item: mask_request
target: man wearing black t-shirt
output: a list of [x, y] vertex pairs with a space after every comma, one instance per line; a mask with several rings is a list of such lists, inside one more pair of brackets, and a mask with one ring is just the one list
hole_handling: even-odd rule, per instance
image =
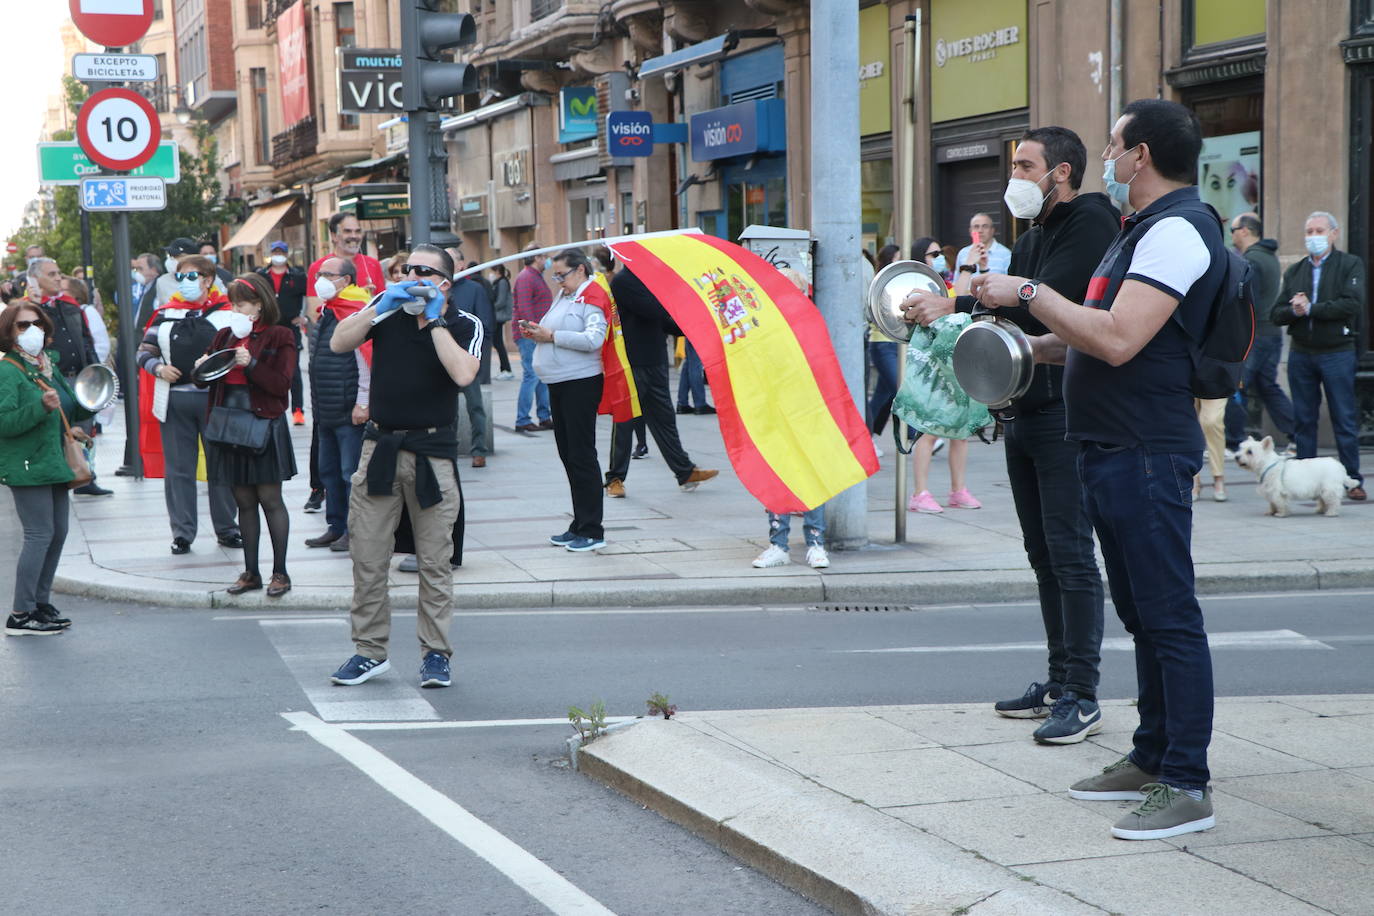
[[418, 632], [422, 653], [421, 687], [445, 687], [451, 685], [449, 627], [452, 611], [452, 532], [460, 507], [456, 460], [456, 413], [458, 388], [472, 382], [479, 368], [484, 334], [478, 319], [446, 303], [454, 266], [451, 257], [439, 247], [417, 244], [405, 268], [406, 280], [387, 286], [368, 306], [339, 322], [329, 346], [336, 353], [350, 352], [369, 340], [372, 344], [371, 403], [360, 461], [352, 480], [348, 522], [354, 577], [351, 623], [356, 652], [330, 679], [337, 685], [357, 685], [389, 669], [390, 606], [387, 581], [395, 534], [403, 506], [408, 509], [413, 531], [419, 576]]
[[1051, 332], [1031, 340], [1037, 362], [1065, 362], [1064, 390], [1068, 438], [1079, 443], [1078, 463], [1086, 510], [1098, 537], [1116, 610], [1135, 642], [1140, 721], [1129, 756], [1070, 787], [1071, 797], [1103, 800], [1141, 798], [1142, 805], [1114, 824], [1113, 836], [1133, 840], [1163, 839], [1215, 826], [1206, 757], [1212, 729], [1213, 689], [1211, 658], [1195, 588], [1191, 551], [1192, 480], [1202, 463], [1203, 440], [1191, 403], [1192, 348], [1202, 336], [1228, 264], [1216, 211], [1201, 203], [1195, 181], [1202, 136], [1196, 115], [1176, 102], [1148, 99], [1127, 104], [1102, 155], [1107, 193], [1134, 209], [1094, 272], [1081, 305], [1048, 286], [1014, 276], [983, 275], [974, 279], [971, 292], [989, 307], [1023, 306]]

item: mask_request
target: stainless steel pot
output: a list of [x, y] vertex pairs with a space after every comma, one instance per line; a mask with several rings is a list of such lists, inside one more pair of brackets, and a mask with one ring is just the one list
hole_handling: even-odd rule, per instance
[[890, 264], [877, 273], [868, 290], [867, 305], [871, 320], [886, 335], [896, 340], [909, 340], [912, 334], [912, 326], [905, 321], [901, 307], [901, 302], [914, 292], [928, 292], [943, 296], [949, 295], [943, 277], [926, 263], [915, 261], [898, 261]]
[[200, 382], [212, 382], [226, 375], [234, 368], [236, 357], [236, 351], [233, 347], [212, 353], [198, 366], [192, 372], [192, 380]]
[[1029, 339], [1019, 326], [992, 313], [975, 313], [972, 321], [960, 334], [955, 343], [952, 362], [956, 379], [969, 397], [996, 411], [1005, 408], [1029, 390], [1034, 372], [1034, 361]]
[[78, 403], [83, 408], [94, 413], [102, 410], [109, 406], [118, 395], [119, 389], [116, 375], [110, 368], [102, 364], [92, 364], [81, 370], [73, 381], [73, 392]]

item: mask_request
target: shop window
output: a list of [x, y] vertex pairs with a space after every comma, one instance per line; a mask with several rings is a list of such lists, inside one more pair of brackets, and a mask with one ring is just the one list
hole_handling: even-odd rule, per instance
[[1216, 208], [1223, 219], [1228, 221], [1241, 212], [1252, 211], [1262, 214], [1261, 166], [1262, 162], [1263, 96], [1262, 85], [1252, 81], [1233, 81], [1212, 86], [1186, 95], [1184, 100], [1198, 116], [1202, 129], [1203, 147], [1199, 157], [1197, 178], [1201, 198]]
[[1184, 0], [1183, 15], [1184, 26], [1183, 47], [1185, 58], [1235, 52], [1263, 45], [1266, 31], [1267, 0]]
[[885, 245], [895, 242], [895, 234], [892, 227], [894, 202], [893, 187], [893, 170], [891, 158], [861, 162], [861, 214], [863, 247], [874, 254]]

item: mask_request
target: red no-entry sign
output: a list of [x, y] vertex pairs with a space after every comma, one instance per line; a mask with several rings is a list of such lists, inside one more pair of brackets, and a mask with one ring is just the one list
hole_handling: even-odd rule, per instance
[[93, 162], [110, 169], [121, 171], [133, 169], [148, 162], [156, 152], [161, 134], [160, 122], [156, 111], [146, 98], [128, 89], [112, 88], [99, 91], [86, 100], [77, 116], [76, 131], [79, 144]]
[[122, 47], [135, 43], [146, 34], [153, 20], [153, 0], [69, 0], [69, 8], [73, 22], [81, 33], [94, 42], [107, 47]]

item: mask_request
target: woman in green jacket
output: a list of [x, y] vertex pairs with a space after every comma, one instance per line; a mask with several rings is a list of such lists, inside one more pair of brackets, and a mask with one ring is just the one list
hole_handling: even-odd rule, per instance
[[52, 343], [53, 327], [47, 316], [28, 304], [13, 304], [0, 313], [0, 433], [0, 482], [10, 488], [25, 535], [16, 570], [13, 610], [5, 624], [6, 636], [57, 634], [71, 625], [71, 620], [60, 615], [48, 600], [68, 528], [69, 508], [68, 483], [74, 476], [65, 459], [63, 413], [71, 424], [92, 415], [79, 405], [46, 347]]

